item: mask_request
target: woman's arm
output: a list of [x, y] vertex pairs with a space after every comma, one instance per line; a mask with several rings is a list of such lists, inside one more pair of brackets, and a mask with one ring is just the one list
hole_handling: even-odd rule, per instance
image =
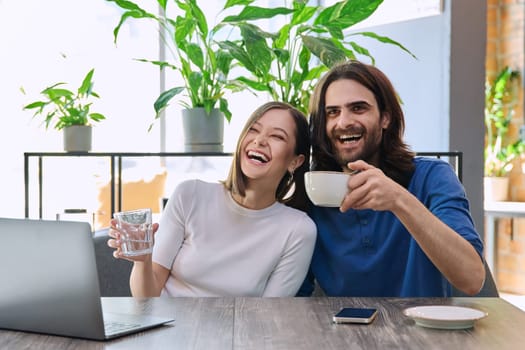
[[150, 254], [149, 258], [144, 261], [135, 261], [133, 267], [130, 278], [130, 287], [133, 297], [155, 297], [159, 296], [169, 276], [169, 270], [158, 264], [152, 262]]

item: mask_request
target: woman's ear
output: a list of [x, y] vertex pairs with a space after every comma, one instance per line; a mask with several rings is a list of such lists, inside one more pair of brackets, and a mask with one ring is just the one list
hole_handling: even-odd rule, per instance
[[304, 155], [300, 154], [294, 158], [290, 164], [289, 168], [288, 166], [288, 170], [291, 174], [292, 173], [304, 163], [305, 157]]

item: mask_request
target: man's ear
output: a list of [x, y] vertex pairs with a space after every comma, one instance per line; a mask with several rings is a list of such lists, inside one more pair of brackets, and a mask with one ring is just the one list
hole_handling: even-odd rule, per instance
[[385, 112], [383, 113], [382, 114], [381, 119], [380, 124], [381, 122], [381, 128], [383, 129], [387, 129], [389, 126], [391, 121], [391, 117], [390, 113]]

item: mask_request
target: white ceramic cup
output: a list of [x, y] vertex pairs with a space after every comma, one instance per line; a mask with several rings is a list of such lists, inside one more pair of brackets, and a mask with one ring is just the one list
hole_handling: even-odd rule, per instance
[[347, 184], [351, 176], [349, 173], [330, 171], [311, 171], [305, 173], [305, 186], [307, 194], [311, 201], [317, 206], [332, 207], [339, 207], [348, 191], [348, 187]]
[[117, 228], [121, 234], [121, 248], [124, 256], [136, 256], [148, 254], [152, 253], [153, 244], [152, 221], [152, 212], [150, 208], [140, 209], [114, 213], [114, 217], [117, 221]]

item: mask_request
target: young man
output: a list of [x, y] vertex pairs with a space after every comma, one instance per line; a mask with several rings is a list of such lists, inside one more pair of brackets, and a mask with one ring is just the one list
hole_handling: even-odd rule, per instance
[[308, 295], [313, 289], [313, 278], [328, 296], [450, 296], [452, 285], [469, 295], [476, 294], [483, 286], [485, 273], [482, 257], [483, 246], [479, 235], [475, 230], [464, 189], [450, 165], [444, 160], [416, 157], [403, 140], [404, 116], [394, 88], [385, 74], [373, 66], [350, 60], [332, 68], [318, 83], [310, 104], [310, 124], [312, 143], [312, 166], [314, 170], [360, 171], [348, 181], [348, 193], [339, 208], [312, 207], [311, 214], [318, 228], [318, 235], [309, 276], [298, 295]]

